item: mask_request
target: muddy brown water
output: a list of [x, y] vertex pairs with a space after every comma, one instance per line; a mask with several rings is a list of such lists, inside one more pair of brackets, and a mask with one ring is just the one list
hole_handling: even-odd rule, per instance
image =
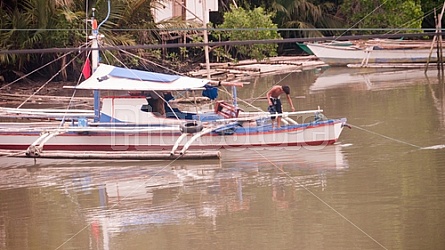
[[[347, 70], [333, 68], [267, 76], [256, 79], [238, 91], [238, 96], [264, 108], [268, 105], [264, 99], [258, 99], [274, 84], [289, 85], [296, 109], [314, 109], [320, 106], [327, 117], [347, 117], [352, 129], [345, 129], [336, 145], [320, 148], [284, 148], [239, 150], [224, 150], [222, 161], [86, 161], [0, 158], [0, 249], [17, 250], [34, 249], [445, 249], [445, 147], [445, 90], [443, 81], [434, 72], [425, 76], [422, 70], [404, 70], [392, 74], [351, 69]], [[283, 99], [284, 109], [290, 109]]]

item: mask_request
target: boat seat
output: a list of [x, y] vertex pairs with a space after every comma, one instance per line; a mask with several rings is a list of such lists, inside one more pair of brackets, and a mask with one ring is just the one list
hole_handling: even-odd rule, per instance
[[222, 116], [227, 119], [228, 118], [238, 118], [239, 112], [243, 109], [238, 108], [231, 104], [224, 101], [217, 101], [215, 105], [215, 113]]
[[143, 104], [141, 107], [141, 111], [146, 112], [152, 112], [152, 108], [151, 106], [147, 104]]

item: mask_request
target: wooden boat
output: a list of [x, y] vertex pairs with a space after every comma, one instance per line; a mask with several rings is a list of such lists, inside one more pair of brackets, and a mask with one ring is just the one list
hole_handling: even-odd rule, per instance
[[[191, 103], [196, 107], [195, 112], [185, 112], [171, 106], [169, 101], [172, 97], [172, 92], [181, 93], [188, 91], [193, 93], [200, 92], [215, 95], [216, 87], [212, 86], [210, 80], [142, 71], [102, 64], [97, 67], [98, 50], [93, 50], [92, 55], [93, 74], [73, 89], [93, 90], [95, 94], [94, 111], [38, 110], [2, 109], [11, 116], [26, 115], [35, 118], [41, 117], [46, 119], [51, 118], [52, 122], [6, 122], [0, 123], [0, 150], [18, 150], [28, 157], [128, 159], [149, 159], [160, 158], [171, 159], [195, 157], [199, 158], [220, 157], [217, 149], [241, 147], [310, 146], [330, 145], [337, 141], [346, 123], [346, 119], [325, 119], [321, 109], [280, 114], [285, 125], [279, 128], [273, 128], [269, 122], [272, 115], [266, 112], [244, 112], [238, 105], [236, 94], [232, 101], [214, 100], [212, 109], [202, 111], [197, 108], [196, 103]], [[125, 95], [100, 97], [100, 91], [125, 91]], [[97, 43], [98, 30], [93, 30], [93, 45]], [[235, 94], [237, 84], [231, 84]]]
[[[152, 107], [148, 108], [147, 95], [130, 95], [102, 97], [99, 116], [95, 117], [92, 113], [76, 111], [65, 116], [62, 109], [59, 113], [47, 112], [51, 118], [59, 116], [61, 122], [55, 123], [0, 123], [0, 149], [9, 150], [24, 150], [29, 157], [45, 157], [100, 158], [95, 151], [109, 152], [102, 157], [107, 159], [124, 158], [140, 158], [149, 159], [154, 158], [137, 152], [149, 151], [166, 154], [166, 156], [185, 155], [189, 148], [203, 150], [240, 147], [304, 146], [329, 145], [337, 141], [347, 119], [322, 119], [321, 110], [300, 111], [282, 114], [283, 122], [287, 121], [287, 125], [273, 129], [269, 122], [271, 115], [265, 112], [245, 112], [233, 104], [222, 100], [215, 101], [215, 109], [197, 113], [185, 112], [173, 108], [164, 115], [157, 114]], [[100, 65], [91, 77], [76, 87], [76, 89], [107, 90], [123, 90], [151, 94], [164, 92], [202, 90], [211, 81], [202, 79], [151, 73], [147, 76], [146, 72], [105, 65]], [[289, 116], [301, 117], [302, 123], [297, 122]], [[201, 150], [196, 158], [206, 158]], [[20, 113], [20, 110], [8, 110], [11, 114]], [[127, 152], [118, 156], [112, 152], [118, 152]], [[27, 114], [32, 114], [31, 110], [22, 110]], [[67, 155], [65, 151], [78, 151]], [[168, 79], [158, 83], [154, 80]], [[44, 114], [44, 109], [38, 114]], [[135, 75], [139, 79], [132, 79]], [[129, 151], [136, 153], [129, 155]]]
[[[348, 41], [330, 41], [326, 43], [332, 46], [351, 46], [354, 44]], [[314, 54], [309, 48], [307, 43], [299, 43], [298, 41], [297, 45], [302, 51], [309, 55], [314, 55]]]
[[370, 64], [416, 64], [420, 67], [424, 67], [427, 62], [437, 62], [437, 55], [436, 50], [431, 49], [431, 42], [406, 42], [382, 40], [378, 40], [376, 41], [369, 41], [361, 43], [354, 43], [349, 46], [340, 46], [329, 44], [319, 44], [315, 43], [307, 44], [307, 46], [318, 58], [331, 66], [346, 66], [349, 64], [365, 67]]

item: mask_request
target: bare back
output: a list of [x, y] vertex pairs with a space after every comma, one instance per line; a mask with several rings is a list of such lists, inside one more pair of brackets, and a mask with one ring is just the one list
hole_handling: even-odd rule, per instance
[[272, 87], [267, 94], [267, 97], [270, 98], [270, 97], [277, 98], [282, 94], [284, 93], [283, 88], [282, 90], [282, 86], [277, 85], [273, 87]]

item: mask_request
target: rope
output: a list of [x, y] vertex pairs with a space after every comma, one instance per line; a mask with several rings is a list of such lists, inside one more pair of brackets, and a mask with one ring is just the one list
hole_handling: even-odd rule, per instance
[[266, 160], [282, 173], [297, 185], [306, 191], [318, 200], [323, 204], [333, 211], [343, 219], [346, 221], [365, 235], [377, 244], [383, 249], [387, 249], [386, 247], [379, 242], [353, 222], [325, 201], [313, 192], [306, 187], [293, 177], [288, 174], [290, 173], [285, 172], [283, 168], [281, 168], [274, 163], [265, 156], [259, 152], [257, 150], [253, 149], [256, 153]]
[[[0, 86], [0, 90], [1, 90], [21, 80], [34, 73], [51, 64], [72, 53], [75, 51], [70, 51], [72, 52], [68, 52], [53, 60], [47, 63], [32, 71], [13, 81], [12, 82], [5, 85], [1, 87]], [[84, 45], [80, 47], [88, 46], [87, 45], [87, 44]]]
[[[252, 104], [253, 103], [264, 95], [266, 95], [266, 93], [270, 90], [267, 90], [265, 91], [259, 95], [258, 96], [258, 97], [253, 99], [249, 104]], [[285, 79], [293, 73], [294, 72], [289, 72], [289, 73], [276, 83], [276, 85], [283, 81], [285, 80], [283, 79]]]
[[73, 61], [78, 58], [80, 54], [78, 54], [78, 55], [74, 57], [66, 64], [54, 75], [47, 81], [41, 86], [31, 95], [17, 107], [18, 109], [20, 108], [35, 95], [42, 89], [53, 79], [63, 70], [69, 66]]
[[415, 145], [414, 144], [403, 141], [390, 137], [386, 136], [382, 134], [377, 133], [370, 130], [365, 129], [358, 126], [353, 125], [348, 123], [350, 126], [366, 132], [382, 137], [389, 140], [414, 147], [418, 149], [421, 149], [422, 147]]
[[[178, 156], [166, 165], [158, 170], [158, 171], [144, 182], [141, 184], [133, 188], [132, 191], [122, 198], [121, 201], [124, 201], [128, 199], [135, 192], [139, 189], [145, 187], [150, 180], [154, 177], [158, 176], [158, 174], [165, 170], [169, 167], [183, 155], [178, 155]], [[81, 233], [89, 228], [92, 224], [92, 221], [85, 226], [79, 230], [74, 234], [59, 245], [55, 250], [61, 249], [62, 247], [73, 239]], [[110, 211], [122, 203], [118, 202], [106, 210]]]
[[178, 75], [185, 75], [181, 73], [169, 68], [154, 62], [147, 59], [141, 57], [133, 53], [131, 53], [120, 48], [119, 47], [119, 51], [123, 53], [128, 54], [141, 60], [147, 62], [156, 66], [157, 67], [164, 69], [164, 70], [172, 72]]
[[[163, 96], [162, 96], [156, 91], [151, 91], [156, 94], [156, 96], [164, 102], [170, 109], [174, 116], [175, 116], [176, 120], [180, 120], [180, 119], [169, 103], [165, 100]], [[113, 57], [125, 68], [130, 70], [123, 62], [114, 55], [115, 54], [110, 53], [112, 57]], [[134, 74], [135, 77], [138, 77], [138, 80], [142, 81], [142, 79], [136, 75]], [[130, 72], [132, 71], [128, 71]]]
[[[374, 12], [383, 6], [388, 0], [385, 0], [383, 3], [378, 6], [372, 11], [353, 25], [342, 33], [340, 36], [336, 37], [333, 41], [336, 41], [349, 31], [354, 30], [352, 29], [356, 26], [366, 18], [372, 14]], [[433, 13], [435, 9], [441, 6], [443, 6], [443, 3], [442, 3], [440, 4], [439, 4], [435, 7], [431, 9], [426, 13], [422, 16], [416, 19], [410, 20], [412, 21], [407, 21], [406, 23], [401, 26], [403, 27], [407, 27], [411, 24], [423, 19]], [[392, 34], [397, 34], [403, 31], [401, 30], [403, 29], [394, 30], [396, 29], [392, 29], [386, 32], [385, 31], [385, 35], [391, 34], [392, 30], [396, 32]]]
[[[59, 125], [59, 128], [63, 127], [64, 123], [65, 123], [66, 115], [67, 115], [69, 110], [70, 110], [71, 104], [73, 103], [75, 95], [78, 89], [74, 88], [73, 93], [70, 98], [69, 102], [65, 110], [64, 116], [63, 116], [61, 121]], [[76, 86], [79, 85], [82, 78], [82, 73], [81, 73], [78, 78]], [[87, 53], [87, 57], [85, 58], [89, 58], [91, 51]]]

